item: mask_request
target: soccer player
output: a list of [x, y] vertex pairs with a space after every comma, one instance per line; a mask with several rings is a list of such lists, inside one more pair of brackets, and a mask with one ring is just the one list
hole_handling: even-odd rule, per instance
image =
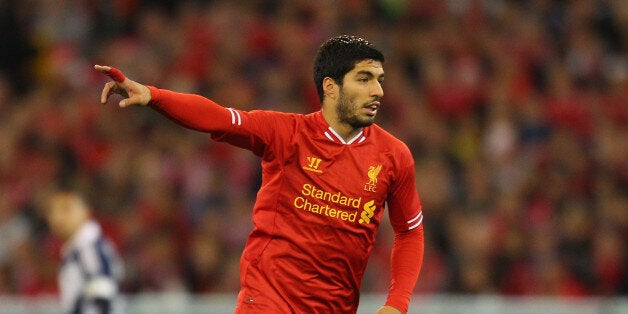
[[385, 207], [396, 235], [391, 255], [391, 284], [387, 301], [376, 313], [405, 313], [420, 270], [423, 257], [423, 217], [416, 187], [414, 161], [407, 146], [374, 123], [383, 96], [384, 56], [370, 42], [357, 37], [345, 35], [329, 39], [320, 48], [314, 61], [314, 79], [321, 103], [321, 110], [307, 115], [259, 110], [246, 111], [223, 107], [200, 95], [184, 94], [140, 84], [127, 78], [116, 68], [96, 65], [95, 69], [113, 78], [104, 87], [101, 97], [103, 105], [113, 93], [124, 96], [118, 106], [147, 105], [187, 128], [210, 133], [212, 139], [225, 142], [250, 150], [262, 159], [262, 182], [252, 213], [254, 226], [241, 257], [240, 272], [241, 285], [235, 313], [356, 313], [358, 305], [361, 282]]
[[122, 266], [115, 251], [109, 241], [103, 237], [99, 224], [90, 217], [90, 210], [84, 199], [77, 192], [67, 191], [58, 191], [51, 196], [46, 214], [46, 219], [52, 232], [65, 240], [63, 251], [63, 262], [59, 274], [59, 286], [61, 294], [61, 304], [66, 313], [93, 313], [97, 314], [112, 313], [119, 313], [120, 309], [117, 300], [119, 280], [121, 276]]

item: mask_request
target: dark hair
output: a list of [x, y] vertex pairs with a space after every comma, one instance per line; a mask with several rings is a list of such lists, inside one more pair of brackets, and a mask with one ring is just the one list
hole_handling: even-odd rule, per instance
[[366, 59], [372, 59], [384, 63], [384, 57], [382, 53], [374, 47], [371, 43], [364, 39], [359, 37], [347, 35], [341, 35], [330, 39], [323, 43], [319, 49], [314, 62], [314, 68], [313, 70], [314, 80], [321, 103], [323, 99], [323, 90], [322, 83], [325, 77], [331, 77], [337, 84], [341, 85], [345, 75], [354, 68], [355, 64]]

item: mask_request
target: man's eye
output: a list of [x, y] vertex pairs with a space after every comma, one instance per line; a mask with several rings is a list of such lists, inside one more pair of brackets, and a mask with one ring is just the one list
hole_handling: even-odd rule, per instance
[[360, 78], [359, 81], [361, 82], [365, 82], [363, 83], [368, 82], [368, 79], [366, 78]]

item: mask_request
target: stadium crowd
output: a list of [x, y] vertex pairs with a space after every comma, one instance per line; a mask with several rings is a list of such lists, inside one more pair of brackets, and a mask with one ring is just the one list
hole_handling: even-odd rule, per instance
[[[49, 233], [42, 217], [46, 192], [54, 185], [74, 186], [86, 194], [106, 232], [114, 241], [125, 262], [124, 293], [181, 291], [197, 293], [238, 292], [238, 259], [251, 226], [250, 213], [260, 178], [259, 160], [249, 152], [211, 141], [207, 134], [186, 130], [145, 108], [120, 109], [112, 103], [99, 105], [100, 90], [107, 79], [93, 70], [94, 63], [114, 65], [139, 82], [210, 97], [222, 105], [245, 109], [258, 108], [307, 113], [319, 109], [311, 72], [315, 51], [326, 38], [343, 33], [356, 34], [372, 41], [386, 53], [385, 96], [378, 123], [409, 144], [416, 160], [417, 182], [425, 214], [426, 254], [416, 293], [441, 293], [568, 296], [627, 295], [628, 271], [628, 2], [620, 0], [563, 1], [469, 0], [207, 1], [77, 0], [0, 1], [0, 205], [0, 294], [37, 295], [55, 292], [61, 242]], [[384, 221], [363, 284], [363, 292], [387, 292], [388, 260], [393, 237], [389, 225]]]

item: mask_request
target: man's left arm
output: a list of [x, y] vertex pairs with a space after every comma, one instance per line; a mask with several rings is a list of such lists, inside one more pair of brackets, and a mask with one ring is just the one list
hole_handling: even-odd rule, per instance
[[[422, 224], [417, 227], [407, 232], [396, 232], [391, 255], [391, 285], [388, 297], [384, 307], [377, 312], [378, 314], [391, 313], [405, 313], [407, 312], [410, 299], [419, 275], [422, 263], [424, 250], [424, 232]], [[398, 312], [392, 311], [396, 309]], [[395, 309], [387, 308], [391, 307]]]
[[422, 264], [424, 251], [424, 239], [423, 214], [415, 180], [415, 170], [413, 157], [408, 149], [404, 146], [405, 150], [397, 152], [397, 169], [387, 199], [389, 216], [395, 235], [391, 256], [391, 283], [388, 297], [385, 305], [376, 314], [395, 313], [406, 313], [409, 305], [411, 296], [418, 278]]

